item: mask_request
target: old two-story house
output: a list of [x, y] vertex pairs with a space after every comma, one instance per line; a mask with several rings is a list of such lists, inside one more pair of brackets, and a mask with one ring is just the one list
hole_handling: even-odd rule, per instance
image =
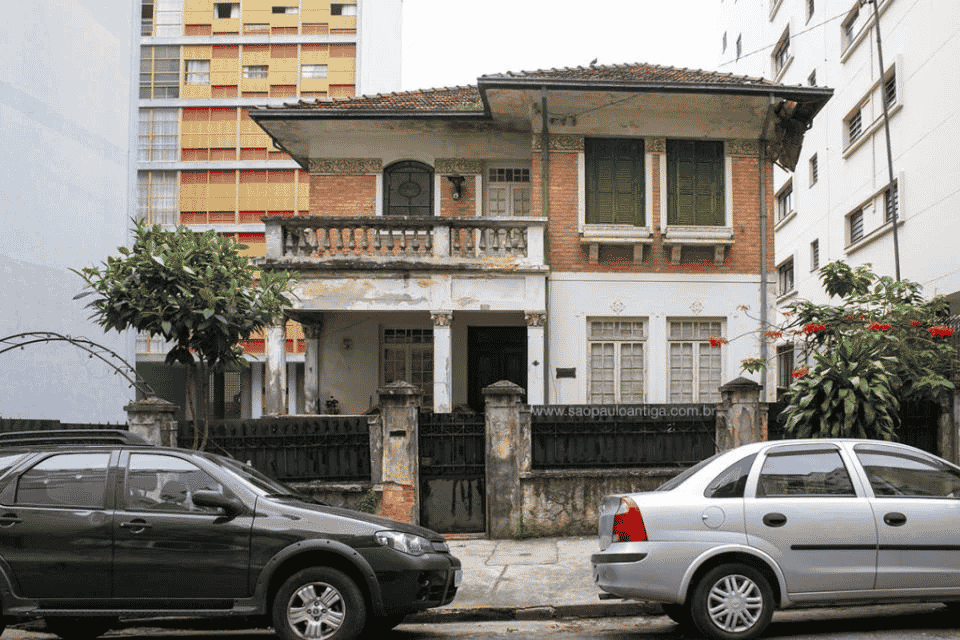
[[[266, 218], [266, 269], [289, 269], [300, 274], [289, 316], [302, 324], [306, 338], [303, 380], [288, 380], [282, 325], [267, 333], [266, 413], [283, 413], [285, 388], [302, 385], [307, 411], [361, 413], [377, 402], [377, 388], [401, 379], [421, 387], [424, 405], [442, 413], [463, 406], [482, 409], [482, 387], [505, 378], [525, 388], [529, 404], [716, 403], [721, 385], [740, 375], [743, 358], [769, 356], [761, 334], [765, 322], [773, 320], [772, 163], [793, 168], [806, 129], [833, 92], [823, 87], [790, 87], [759, 79], [639, 64], [486, 75], [474, 86], [306, 101], [252, 110], [251, 117], [310, 174], [310, 215]], [[773, 399], [772, 372], [762, 380]]]

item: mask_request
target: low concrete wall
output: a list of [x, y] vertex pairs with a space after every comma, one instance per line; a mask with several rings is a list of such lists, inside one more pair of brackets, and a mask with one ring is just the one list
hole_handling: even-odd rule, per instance
[[671, 466], [666, 468], [632, 469], [600, 469], [541, 471], [523, 472], [520, 479], [522, 502], [522, 515], [516, 536], [521, 537], [585, 535], [596, 535], [598, 526], [598, 513], [602, 497], [610, 494], [651, 491], [683, 470]]
[[[311, 482], [290, 482], [286, 484], [304, 494], [331, 506], [360, 510], [361, 502], [374, 485], [361, 483], [330, 483], [318, 481]], [[377, 493], [376, 497], [378, 504], [381, 496]]]

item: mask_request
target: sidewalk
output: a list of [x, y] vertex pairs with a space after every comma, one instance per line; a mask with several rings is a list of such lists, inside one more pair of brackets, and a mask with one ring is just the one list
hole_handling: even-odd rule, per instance
[[599, 599], [600, 591], [593, 582], [590, 556], [598, 551], [596, 537], [513, 540], [461, 539], [447, 537], [452, 551], [463, 563], [463, 582], [454, 601], [449, 605], [410, 616], [407, 621], [451, 621], [505, 619], [546, 619], [556, 617], [605, 617], [610, 616], [661, 615], [660, 606], [652, 603]]

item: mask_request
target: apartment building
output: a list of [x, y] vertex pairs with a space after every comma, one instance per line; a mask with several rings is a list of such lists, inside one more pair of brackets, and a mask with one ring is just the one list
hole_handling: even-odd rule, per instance
[[[960, 56], [960, 4], [946, 1], [860, 0], [721, 0], [721, 70], [760, 76], [788, 85], [835, 87], [835, 94], [808, 132], [795, 172], [776, 171], [776, 260], [779, 306], [798, 298], [825, 301], [817, 276], [817, 268], [837, 259], [855, 265], [871, 263], [877, 273], [894, 277], [899, 264], [900, 277], [923, 283], [926, 295], [947, 295], [956, 314], [960, 309], [960, 267], [955, 240], [960, 234], [960, 160], [954, 151], [960, 138], [960, 117], [955, 106], [960, 94], [960, 78], [955, 69]], [[793, 353], [786, 345], [780, 349], [779, 367], [780, 385], [788, 386]], [[892, 181], [889, 166], [884, 110], [888, 118]], [[877, 43], [878, 16], [882, 48]]]
[[[135, 216], [169, 227], [180, 224], [199, 230], [213, 229], [248, 246], [246, 254], [261, 257], [265, 252], [263, 217], [300, 217], [309, 211], [309, 174], [276, 145], [249, 117], [250, 108], [400, 89], [400, 46], [401, 0], [351, 0], [342, 3], [323, 0], [140, 0], [138, 131]], [[214, 376], [213, 415], [257, 417], [261, 411], [264, 340], [254, 338], [244, 345], [251, 367]], [[137, 367], [163, 396], [185, 407], [181, 370], [161, 364], [169, 348], [160, 340], [141, 336], [137, 341]], [[297, 412], [298, 388], [302, 388], [303, 337], [297, 324], [291, 322], [286, 346], [291, 384], [289, 413]]]

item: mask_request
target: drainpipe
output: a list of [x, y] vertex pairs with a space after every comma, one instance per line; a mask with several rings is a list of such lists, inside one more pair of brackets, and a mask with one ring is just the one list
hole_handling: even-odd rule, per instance
[[[547, 106], [547, 87], [543, 86], [541, 90], [541, 97], [540, 104], [542, 127], [541, 146], [542, 216], [544, 220], [544, 260], [549, 269], [551, 263], [549, 225], [549, 136]], [[550, 274], [548, 270], [544, 283], [545, 288], [544, 341], [543, 374], [544, 404], [550, 404], [550, 282]]]
[[[761, 326], [760, 355], [764, 362], [768, 362], [768, 348], [767, 341], [763, 339], [762, 332], [769, 327], [768, 308], [768, 276], [767, 265], [769, 252], [767, 237], [768, 216], [766, 194], [767, 173], [766, 167], [767, 132], [774, 105], [774, 96], [770, 93], [768, 106], [759, 141], [760, 226], [761, 279], [760, 286], [760, 322]], [[761, 383], [761, 393], [762, 401], [766, 402], [768, 397], [768, 382], [769, 376], [765, 368]]]

